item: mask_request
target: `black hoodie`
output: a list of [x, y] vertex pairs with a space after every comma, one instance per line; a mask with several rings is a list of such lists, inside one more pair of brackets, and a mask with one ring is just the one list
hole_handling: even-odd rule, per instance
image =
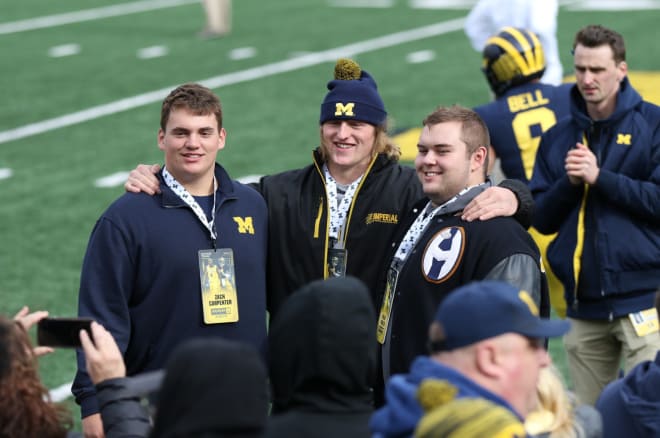
[[376, 373], [377, 356], [375, 331], [376, 321], [368, 290], [362, 282], [354, 278], [349, 277], [315, 281], [291, 295], [284, 304], [270, 328], [270, 376], [273, 393], [273, 415], [267, 429], [266, 437], [370, 437], [368, 422], [373, 410], [373, 394], [372, 387]]

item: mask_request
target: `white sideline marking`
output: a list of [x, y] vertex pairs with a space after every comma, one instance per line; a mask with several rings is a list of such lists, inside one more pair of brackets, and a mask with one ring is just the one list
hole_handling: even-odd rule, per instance
[[643, 10], [660, 9], [660, 1], [656, 0], [582, 0], [584, 1], [574, 2], [576, 4], [570, 5], [565, 9], [573, 11], [598, 10], [605, 11], [630, 10]]
[[408, 63], [415, 64], [428, 62], [435, 59], [435, 52], [431, 50], [421, 50], [423, 51], [418, 51], [410, 53], [406, 56], [406, 60]]
[[75, 55], [81, 52], [81, 48], [79, 44], [71, 43], [73, 44], [67, 44], [51, 47], [48, 52], [49, 56], [55, 58]]
[[410, 7], [414, 9], [471, 9], [477, 2], [477, 0], [410, 0], [409, 3]]
[[244, 184], [255, 183], [259, 181], [259, 179], [264, 175], [259, 175], [253, 174], [255, 175], [247, 175], [242, 177], [236, 178], [236, 180]]
[[53, 402], [60, 402], [65, 400], [72, 396], [71, 391], [71, 386], [73, 382], [68, 382], [57, 387], [49, 391], [51, 398]]
[[127, 179], [129, 175], [129, 171], [121, 171], [95, 180], [94, 185], [96, 187], [104, 188], [115, 187], [122, 185]]
[[[326, 62], [332, 62], [341, 57], [350, 57], [355, 55], [435, 36], [446, 33], [463, 29], [464, 17], [418, 28], [391, 34], [319, 52], [311, 53], [294, 58], [206, 79], [198, 82], [207, 87], [212, 89], [263, 78], [320, 64]], [[0, 132], [0, 144], [36, 135], [57, 129], [125, 111], [156, 102], [162, 101], [176, 85], [96, 106], [80, 111]]]
[[254, 57], [257, 53], [257, 49], [253, 47], [244, 47], [242, 48], [238, 48], [231, 50], [228, 56], [230, 60], [239, 60], [248, 59]]
[[328, 2], [329, 6], [334, 7], [357, 8], [389, 8], [393, 6], [395, 0], [329, 0]]
[[12, 169], [8, 168], [0, 168], [0, 180], [10, 178], [13, 174], [13, 173]]
[[137, 58], [142, 59], [149, 59], [166, 56], [169, 52], [168, 46], [159, 45], [155, 45], [157, 46], [152, 46], [143, 48], [138, 50], [136, 54]]
[[145, 0], [136, 2], [120, 4], [111, 6], [84, 10], [73, 12], [39, 17], [12, 22], [0, 23], [0, 35], [9, 34], [81, 22], [101, 19], [154, 10], [196, 3], [200, 0]]

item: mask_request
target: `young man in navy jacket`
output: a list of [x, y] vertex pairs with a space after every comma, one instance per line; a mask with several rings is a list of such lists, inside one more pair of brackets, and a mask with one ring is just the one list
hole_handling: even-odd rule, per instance
[[530, 185], [536, 204], [533, 225], [542, 233], [559, 233], [548, 250], [548, 259], [554, 272], [565, 286], [568, 316], [573, 322], [573, 329], [565, 338], [569, 367], [578, 397], [584, 403], [593, 404], [604, 386], [618, 376], [620, 360], [624, 359], [626, 372], [641, 361], [652, 359], [660, 346], [656, 313], [652, 305], [660, 273], [660, 108], [643, 100], [627, 79], [624, 41], [619, 33], [601, 26], [589, 25], [578, 32], [573, 43], [576, 84], [571, 91], [571, 117], [561, 121], [543, 135]]
[[[124, 356], [128, 375], [162, 368], [174, 348], [183, 341], [195, 337], [219, 337], [245, 342], [264, 352], [266, 337], [266, 279], [267, 210], [263, 198], [252, 189], [231, 179], [222, 166], [216, 163], [217, 152], [225, 147], [226, 132], [222, 126], [222, 109], [219, 99], [208, 89], [197, 84], [185, 84], [172, 91], [162, 104], [158, 146], [164, 152], [165, 166], [159, 174], [160, 193], [156, 195], [126, 193], [113, 203], [103, 214], [94, 227], [83, 263], [79, 296], [79, 315], [93, 318], [111, 332]], [[72, 390], [81, 407], [85, 436], [102, 436], [103, 432], [94, 387], [85, 369], [84, 355], [78, 351], [78, 370]]]

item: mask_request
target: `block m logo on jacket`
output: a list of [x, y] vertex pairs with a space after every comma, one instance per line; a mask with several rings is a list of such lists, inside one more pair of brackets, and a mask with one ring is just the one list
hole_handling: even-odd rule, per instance
[[632, 138], [631, 139], [631, 134], [627, 134], [617, 133], [617, 138], [616, 143], [619, 144], [630, 146]]
[[236, 223], [238, 227], [238, 232], [242, 234], [246, 234], [247, 233], [251, 234], [255, 234], [252, 217], [250, 216], [244, 218], [237, 216], [233, 217], [233, 219]]

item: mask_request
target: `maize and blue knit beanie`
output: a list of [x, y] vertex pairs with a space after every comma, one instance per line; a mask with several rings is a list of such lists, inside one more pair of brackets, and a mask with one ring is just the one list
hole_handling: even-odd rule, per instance
[[365, 122], [377, 126], [385, 122], [387, 114], [382, 100], [378, 92], [375, 80], [354, 61], [349, 59], [340, 58], [335, 65], [334, 80], [328, 82], [327, 87], [329, 91], [322, 102], [320, 114], [320, 125], [330, 120], [355, 120]]

